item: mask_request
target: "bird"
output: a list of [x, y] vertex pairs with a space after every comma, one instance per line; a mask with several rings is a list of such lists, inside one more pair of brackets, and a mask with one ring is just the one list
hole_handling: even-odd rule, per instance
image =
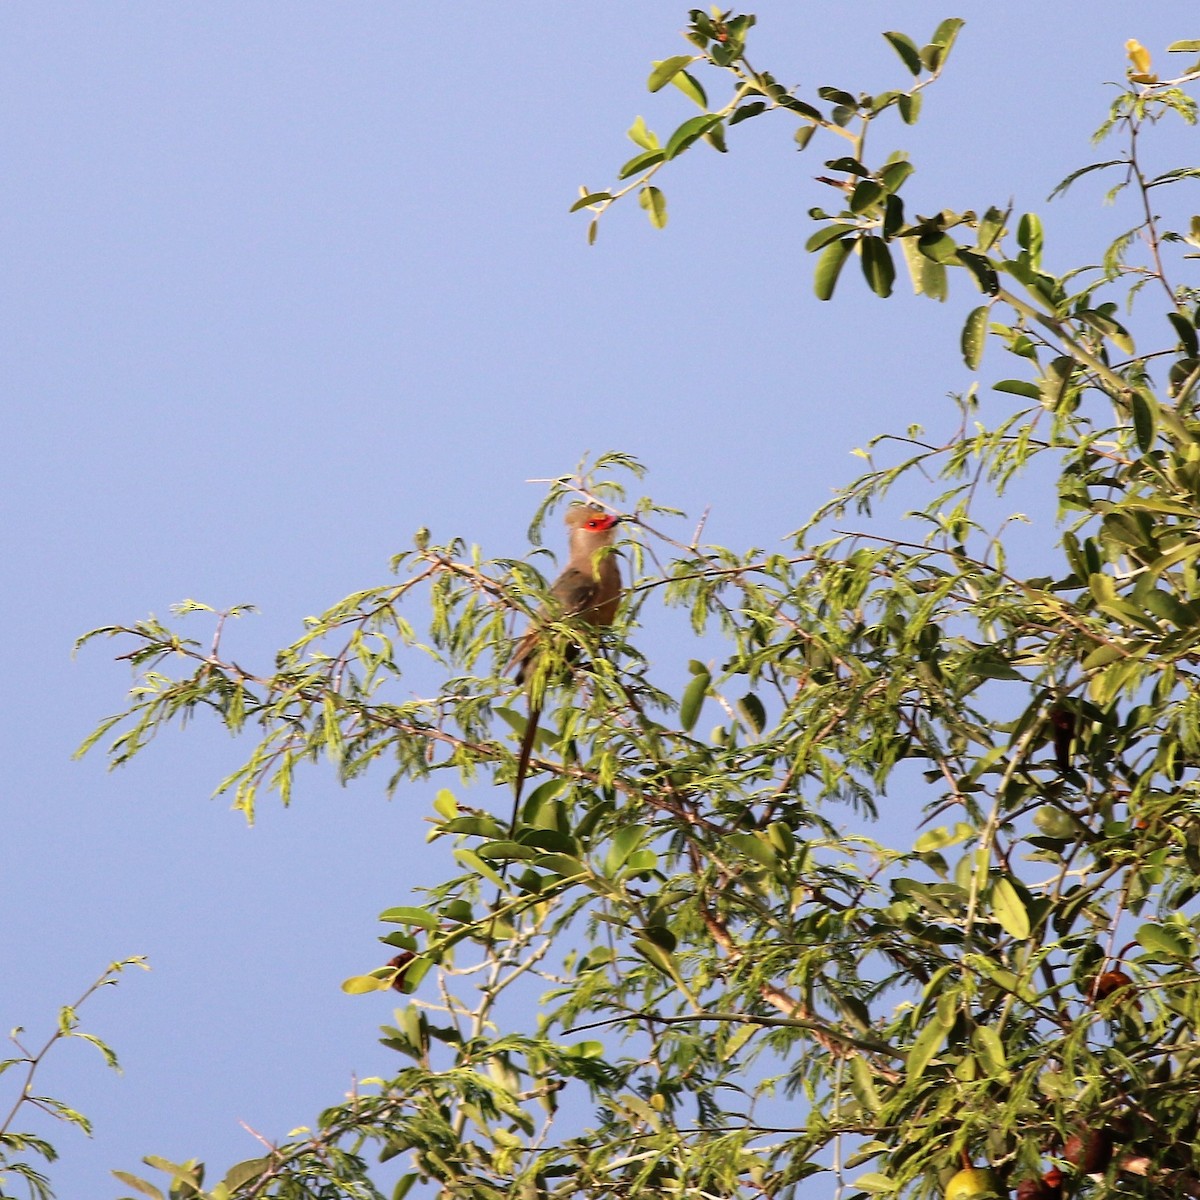
[[[569, 531], [568, 563], [550, 588], [552, 604], [543, 609], [540, 616], [553, 618], [577, 617], [592, 627], [609, 626], [613, 621], [621, 596], [621, 576], [615, 554], [601, 552], [611, 545], [617, 526], [625, 519], [588, 504], [573, 504], [567, 511], [564, 519]], [[535, 625], [525, 633], [516, 645], [508, 665], [518, 684], [524, 684], [536, 658], [535, 652], [542, 633]]]
[[[564, 520], [569, 532], [568, 563], [550, 588], [551, 603], [542, 609], [540, 617], [552, 619], [573, 617], [595, 628], [611, 625], [620, 602], [622, 583], [619, 567], [614, 552], [601, 553], [611, 546], [618, 525], [625, 519], [589, 504], [573, 504], [566, 511]], [[521, 797], [540, 718], [542, 703], [540, 693], [532, 686], [529, 693], [529, 712], [519, 752], [509, 837], [515, 836]], [[523, 686], [531, 677], [542, 632], [535, 623], [519, 640], [508, 663], [517, 684]], [[567, 657], [572, 657], [577, 648], [571, 647]]]

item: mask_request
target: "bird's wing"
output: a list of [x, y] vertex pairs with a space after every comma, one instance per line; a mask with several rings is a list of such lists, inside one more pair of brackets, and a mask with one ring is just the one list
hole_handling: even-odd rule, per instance
[[[582, 615], [586, 619], [599, 606], [601, 585], [594, 576], [578, 568], [568, 567], [553, 584], [550, 592], [555, 602], [548, 611], [544, 609], [542, 615], [554, 617]], [[530, 629], [517, 643], [506, 669], [514, 671], [517, 684], [524, 682], [530, 658], [539, 642], [540, 632], [536, 627]]]
[[561, 606], [563, 615], [585, 614], [596, 605], [600, 589], [600, 583], [593, 575], [575, 568], [568, 567], [553, 585], [552, 594]]

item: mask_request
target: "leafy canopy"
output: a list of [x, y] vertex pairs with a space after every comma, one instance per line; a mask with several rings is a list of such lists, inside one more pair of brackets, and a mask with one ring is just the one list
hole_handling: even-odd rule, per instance
[[[913, 429], [869, 444], [865, 472], [776, 549], [745, 552], [667, 535], [673, 512], [628, 492], [642, 466], [612, 453], [552, 482], [535, 524], [578, 497], [630, 514], [627, 600], [611, 633], [539, 614], [548, 586], [534, 565], [422, 533], [392, 564], [397, 580], [351, 593], [258, 670], [240, 667], [222, 646], [227, 614], [188, 601], [175, 622], [108, 627], [138, 675], [128, 706], [95, 731], [115, 764], [134, 758], [163, 725], [202, 709], [256, 742], [244, 766], [220, 785], [249, 819], [265, 786], [290, 803], [297, 766], [324, 758], [347, 781], [374, 768], [415, 796], [429, 780], [429, 838], [453, 866], [441, 886], [382, 915], [389, 962], [347, 982], [350, 993], [396, 988], [405, 997], [383, 1039], [403, 1064], [321, 1115], [317, 1128], [234, 1170], [206, 1192], [199, 1164], [167, 1165], [176, 1197], [382, 1196], [381, 1160], [399, 1159], [398, 1196], [423, 1179], [461, 1197], [760, 1196], [787, 1200], [810, 1175], [832, 1174], [843, 1195], [935, 1195], [966, 1165], [995, 1169], [957, 1182], [1052, 1199], [1056, 1187], [1098, 1195], [1198, 1195], [1196, 898], [1200, 883], [1200, 486], [1198, 218], [1169, 214], [1196, 168], [1146, 174], [1139, 141], [1167, 118], [1194, 122], [1193, 67], [1160, 81], [1141, 46], [1102, 130], [1119, 148], [1066, 178], [1106, 172], [1134, 225], [1091, 266], [1053, 273], [1039, 217], [998, 207], [912, 217], [901, 196], [914, 167], [901, 150], [869, 158], [866, 135], [917, 121], [925, 92], [945, 69], [962, 21], [944, 20], [927, 43], [888, 31], [905, 85], [873, 94], [828, 86], [801, 94], [746, 58], [753, 16], [691, 11], [687, 51], [653, 64], [649, 88], [679, 87], [699, 112], [662, 140], [639, 118], [616, 186], [581, 195], [593, 238], [602, 215], [629, 194], [665, 226], [664, 179], [673, 160], [706, 144], [724, 153], [740, 122], [770, 115], [792, 123], [800, 150], [827, 147], [817, 183], [835, 211], [813, 207], [816, 294], [828, 300], [852, 258], [875, 294], [891, 295], [901, 263], [918, 294], [943, 299], [953, 278], [979, 297], [964, 326], [960, 353], [976, 369], [990, 343], [1013, 363], [985, 410], [973, 385], [944, 437]], [[503, 670], [512, 638], [530, 620], [543, 627], [545, 708], [533, 748], [530, 786], [510, 827], [511, 786], [528, 710]], [[696, 639], [693, 662], [655, 661], [639, 652], [638, 624], [653, 607]], [[1015, 536], [1001, 499], [1018, 476], [1059, 510], [1059, 529]], [[1036, 575], [1009, 566], [1035, 537]], [[888, 505], [899, 484], [915, 510], [902, 522]]]

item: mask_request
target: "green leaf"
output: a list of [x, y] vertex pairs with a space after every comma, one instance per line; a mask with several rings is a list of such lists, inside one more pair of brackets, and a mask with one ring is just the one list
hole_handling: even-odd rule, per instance
[[862, 178], [869, 178], [871, 173], [858, 159], [848, 156], [844, 156], [837, 159], [826, 161], [826, 167], [833, 172], [850, 174]]
[[368, 974], [348, 978], [341, 985], [341, 990], [350, 995], [357, 995], [386, 990], [391, 986], [389, 982], [374, 975]]
[[665, 975], [674, 981], [678, 979], [678, 968], [671, 954], [662, 947], [647, 938], [635, 938], [632, 943], [633, 949]]
[[919, 117], [922, 105], [923, 92], [915, 92], [900, 96], [898, 103], [898, 108], [903, 121], [910, 125], [915, 124]]
[[383, 922], [415, 926], [430, 931], [437, 929], [440, 925], [440, 920], [437, 915], [421, 908], [401, 906], [387, 909], [380, 914], [379, 920]]
[[569, 211], [575, 212], [595, 204], [607, 201], [611, 201], [614, 198], [610, 192], [587, 193], [572, 205]]
[[997, 878], [992, 887], [992, 906], [995, 917], [1004, 930], [1017, 940], [1024, 941], [1030, 936], [1031, 926], [1027, 910], [1020, 894], [1011, 881], [1005, 877]]
[[948, 1032], [937, 1020], [930, 1019], [914, 1042], [908, 1053], [906, 1060], [906, 1075], [910, 1081], [920, 1078], [928, 1066], [943, 1046]]
[[627, 825], [619, 829], [612, 839], [605, 861], [605, 874], [615, 875], [630, 856], [649, 835], [649, 830], [642, 826], [634, 825]]
[[678, 127], [671, 136], [665, 148], [665, 156], [668, 161], [675, 158], [696, 141], [722, 122], [722, 117], [715, 114], [703, 114], [691, 118]]
[[817, 125], [807, 125], [798, 127], [793, 136], [796, 143], [798, 151], [804, 150], [812, 139], [817, 129]]
[[840, 106], [856, 110], [857, 102], [854, 96], [847, 92], [833, 87], [823, 86], [818, 88], [818, 95], [823, 99]]
[[1196, 327], [1185, 317], [1178, 313], [1169, 312], [1166, 317], [1172, 325], [1186, 356], [1194, 358], [1200, 355], [1200, 343], [1198, 339]]
[[928, 853], [961, 843], [976, 835], [975, 828], [964, 822], [958, 822], [952, 829], [945, 826], [934, 828], [921, 835], [914, 844], [914, 851], [919, 854]]
[[506, 840], [500, 840], [483, 843], [477, 850], [478, 855], [483, 859], [489, 862], [504, 861], [531, 861], [538, 857], [537, 849], [517, 842]]
[[882, 1107], [882, 1102], [875, 1084], [874, 1074], [863, 1055], [857, 1054], [851, 1058], [851, 1085], [856, 1097], [871, 1113], [878, 1113]]
[[954, 17], [944, 19], [939, 25], [933, 35], [932, 42], [942, 47], [943, 59], [953, 46], [959, 32], [965, 23], [961, 18]]
[[1007, 1058], [1002, 1039], [992, 1026], [976, 1026], [972, 1036], [973, 1044], [980, 1058], [991, 1075], [998, 1075], [1007, 1069]]
[[915, 295], [926, 295], [935, 300], [944, 301], [948, 293], [946, 269], [941, 263], [935, 262], [921, 253], [915, 238], [903, 237], [899, 241]]
[[915, 169], [911, 161], [905, 158], [899, 158], [885, 165], [878, 173], [879, 180], [889, 192], [895, 193], [913, 173]]
[[1019, 219], [1016, 236], [1018, 244], [1028, 253], [1030, 264], [1035, 270], [1039, 268], [1044, 238], [1042, 225], [1038, 216], [1033, 213], [1025, 213]]
[[872, 1194], [889, 1194], [898, 1190], [899, 1184], [889, 1176], [878, 1172], [869, 1172], [855, 1178], [851, 1183], [850, 1187]]
[[110, 1172], [120, 1181], [141, 1194], [151, 1198], [151, 1200], [165, 1200], [163, 1193], [155, 1186], [139, 1177], [124, 1171], [114, 1169]]
[[660, 149], [652, 149], [644, 152], [627, 161], [619, 170], [618, 175], [619, 179], [625, 179], [664, 160], [666, 156], [664, 151]]
[[764, 101], [756, 101], [739, 106], [729, 118], [728, 124], [732, 126], [758, 115], [765, 111], [767, 106]]
[[1200, 623], [1200, 612], [1194, 603], [1183, 604], [1174, 594], [1156, 588], [1144, 596], [1145, 607], [1156, 616], [1173, 624], [1180, 630], [1189, 631], [1194, 630]]
[[707, 109], [708, 103], [705, 90], [696, 78], [685, 70], [675, 75], [671, 82], [700, 108]]
[[625, 873], [637, 873], [655, 870], [658, 866], [658, 856], [655, 851], [648, 849], [640, 849], [630, 855], [625, 864]]
[[695, 674], [685, 688], [681, 702], [680, 713], [680, 723], [685, 732], [691, 732], [697, 722], [711, 683], [711, 676], [706, 669]]
[[535, 867], [568, 878], [573, 878], [587, 873], [586, 867], [577, 857], [559, 853], [542, 854], [535, 860]]
[[933, 261], [945, 264], [955, 261], [958, 256], [959, 247], [952, 237], [943, 231], [931, 231], [921, 235], [917, 240], [917, 245], [921, 253]]
[[[397, 1182], [392, 1192], [390, 1200], [404, 1200], [407, 1195], [419, 1178], [418, 1172], [409, 1172], [401, 1177]], [[381, 1157], [381, 1162], [386, 1160]]]
[[1002, 380], [992, 385], [993, 390], [1004, 393], [1015, 394], [1029, 399], [1038, 400], [1041, 394], [1039, 387], [1035, 384], [1027, 381], [1017, 380]]
[[639, 194], [639, 204], [646, 210], [652, 225], [659, 230], [667, 225], [667, 211], [665, 197], [659, 188], [651, 185], [643, 186]]
[[640, 146], [645, 150], [656, 150], [661, 148], [657, 137], [646, 125], [644, 118], [639, 115], [627, 132], [627, 136], [636, 144]]
[[456, 860], [470, 871], [481, 876], [502, 889], [506, 886], [503, 877], [471, 850], [460, 847], [453, 850], [453, 854]]
[[999, 289], [999, 281], [996, 269], [986, 256], [975, 252], [960, 248], [957, 255], [958, 262], [970, 272], [981, 292], [986, 295], [995, 295]]
[[230, 1191], [235, 1191], [259, 1176], [265, 1171], [271, 1162], [269, 1158], [261, 1157], [243, 1161], [234, 1165], [228, 1171], [222, 1181]]
[[[823, 117], [818, 109], [792, 96], [785, 95], [775, 97], [775, 104], [779, 107], [802, 116], [811, 121], [818, 123], [823, 121]], [[816, 126], [809, 128], [810, 135]]]
[[818, 259], [814, 275], [814, 290], [818, 299], [827, 301], [832, 298], [840, 272], [854, 245], [853, 240], [848, 238], [834, 242], [827, 246]]
[[982, 305], [971, 311], [964, 325], [961, 337], [961, 346], [964, 363], [971, 370], [977, 370], [980, 364], [986, 339], [990, 306]]
[[815, 252], [834, 240], [857, 233], [857, 227], [851, 224], [841, 222], [830, 225], [818, 230], [807, 239], [805, 247], [808, 252]]
[[1105, 312], [1088, 309], [1076, 313], [1077, 317], [1098, 331], [1107, 338], [1121, 351], [1128, 354], [1134, 353], [1134, 343], [1126, 328]]
[[767, 840], [755, 834], [738, 832], [726, 835], [725, 842], [732, 849], [771, 870], [775, 870], [778, 865], [776, 854], [773, 848]]
[[888, 31], [883, 33], [883, 37], [889, 42], [911, 74], [915, 76], [921, 74], [922, 66], [918, 49], [915, 43], [905, 34], [895, 31]]
[[1157, 428], [1158, 405], [1156, 400], [1141, 388], [1133, 390], [1130, 396], [1131, 413], [1137, 446], [1143, 454], [1148, 453], [1156, 440]]
[[852, 213], [859, 214], [865, 213], [878, 203], [881, 197], [885, 195], [885, 190], [882, 184], [872, 179], [863, 179], [853, 188], [848, 205]]
[[872, 235], [864, 235], [860, 240], [863, 273], [871, 289], [880, 297], [885, 298], [891, 296], [895, 275], [895, 269], [889, 248], [882, 238]]
[[978, 972], [1002, 989], [1015, 995], [1028, 1002], [1032, 1002], [1034, 994], [1028, 983], [1012, 971], [997, 965], [990, 956], [979, 954], [970, 954], [963, 957], [963, 966]]
[[1191, 960], [1192, 950], [1183, 937], [1161, 925], [1148, 923], [1139, 927], [1135, 935], [1137, 942], [1151, 957], [1173, 960]]
[[738, 703], [739, 710], [756, 735], [761, 735], [766, 725], [767, 719], [765, 708], [758, 696], [753, 693], [747, 693]]
[[687, 55], [671, 57], [653, 64], [653, 69], [647, 81], [648, 90], [653, 93], [658, 91], [669, 83], [682, 71], [696, 60], [695, 56]]
[[456, 799], [453, 793], [444, 788], [439, 790], [434, 799], [433, 806], [435, 812], [446, 820], [453, 820], [457, 815], [458, 809]]

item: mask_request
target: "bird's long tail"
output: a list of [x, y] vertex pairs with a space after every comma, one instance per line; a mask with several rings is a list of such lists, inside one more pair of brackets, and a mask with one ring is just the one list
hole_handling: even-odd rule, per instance
[[519, 751], [517, 771], [514, 783], [514, 798], [509, 830], [509, 840], [515, 837], [524, 785], [527, 779], [531, 757], [537, 734], [541, 712], [541, 705], [530, 699], [527, 721]]

